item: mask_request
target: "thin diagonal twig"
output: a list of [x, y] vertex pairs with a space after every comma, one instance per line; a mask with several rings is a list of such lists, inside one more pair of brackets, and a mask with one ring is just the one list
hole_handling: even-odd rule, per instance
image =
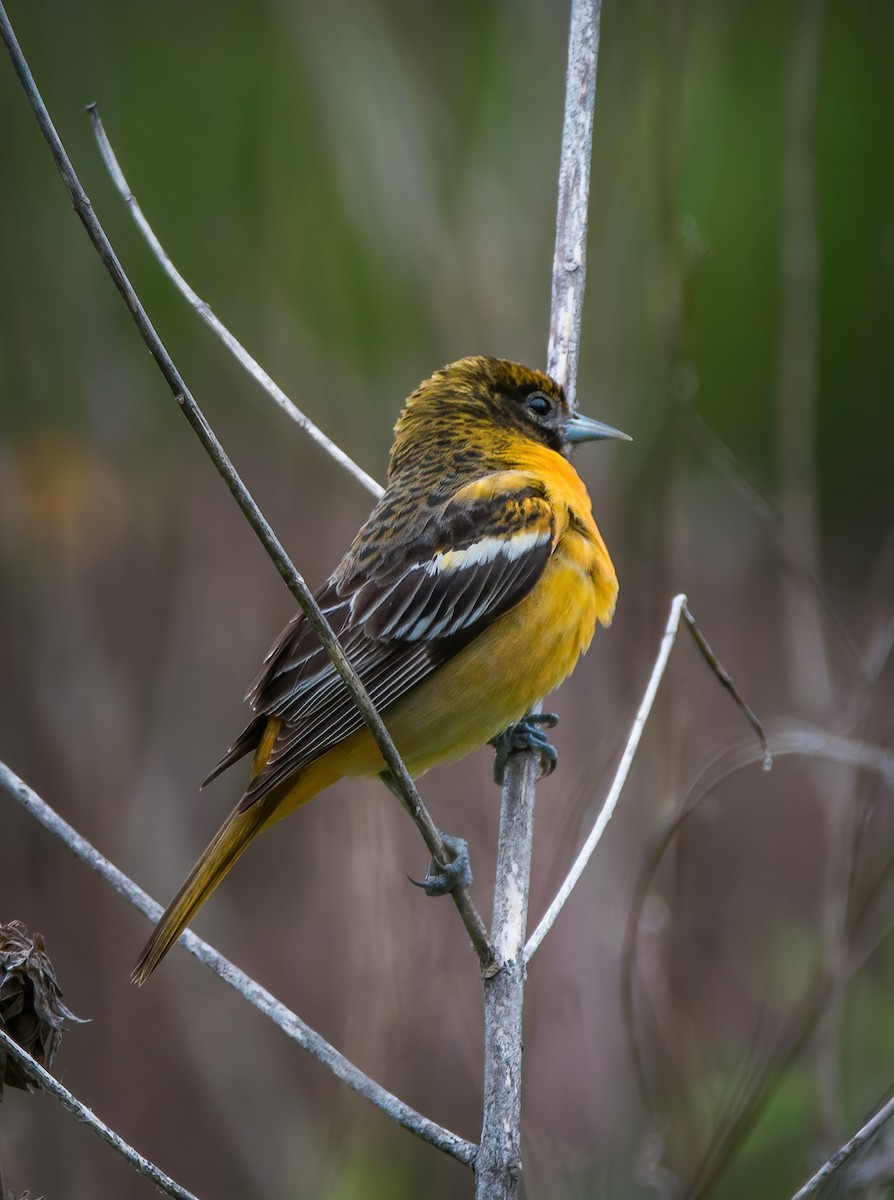
[[772, 754], [761, 723], [736, 687], [728, 673], [722, 666], [688, 610], [686, 595], [680, 594], [673, 599], [668, 620], [654, 665], [611, 787], [590, 834], [555, 897], [525, 947], [525, 962], [529, 961], [551, 928], [582, 874], [611, 819], [626, 781], [646, 723], [653, 707], [658, 688], [664, 675], [682, 618], [691, 632], [701, 653], [719, 681], [733, 696], [738, 706], [754, 729], [760, 744], [764, 768], [768, 769], [772, 762]]
[[[276, 998], [188, 929], [179, 937], [184, 948], [275, 1023], [285, 1033], [346, 1084], [405, 1128], [466, 1165], [473, 1164], [477, 1148], [418, 1113], [366, 1075]], [[79, 859], [85, 863], [150, 920], [157, 921], [163, 911], [160, 906], [74, 829], [4, 763], [0, 762], [0, 785], [47, 829], [66, 844]]]
[[39, 1087], [51, 1094], [70, 1112], [142, 1174], [150, 1179], [163, 1192], [176, 1200], [197, 1200], [196, 1196], [169, 1177], [122, 1138], [78, 1099], [4, 1031], [0, 1028], [0, 1046], [20, 1064]]
[[806, 1200], [815, 1195], [834, 1173], [871, 1139], [894, 1114], [894, 1097], [892, 1097], [862, 1126], [860, 1130], [834, 1153], [827, 1161], [798, 1191], [791, 1200]]
[[[449, 859], [442, 837], [424, 806], [413, 781], [369, 695], [345, 655], [333, 631], [304, 580], [291, 561], [230, 461], [169, 355], [127, 277], [97, 217], [49, 116], [4, 8], [0, 2], [0, 30], [30, 106], [68, 190], [76, 212], [123, 299], [147, 347], [190, 424], [321, 641], [335, 667], [353, 697], [399, 789], [408, 812], [415, 821], [432, 856], [443, 864]], [[451, 893], [485, 971], [491, 968], [493, 958], [485, 926], [466, 889], [458, 888]]]
[[114, 184], [153, 254], [169, 278], [200, 318], [218, 337], [243, 367], [290, 418], [378, 500], [384, 489], [292, 402], [284, 392], [184, 279], [164, 249], [141, 209], [124, 175], [101, 121], [96, 104], [92, 103], [87, 108], [102, 157]]
[[637, 712], [617, 771], [608, 794], [590, 834], [555, 897], [525, 946], [525, 961], [529, 962], [554, 923], [586, 867], [612, 816], [628, 776], [646, 723], [653, 707], [658, 688], [664, 675], [677, 634], [682, 613], [686, 605], [686, 595], [680, 594], [673, 599], [668, 620], [651, 674]]
[[720, 683], [730, 694], [754, 730], [764, 753], [764, 770], [770, 770], [772, 766], [772, 755], [761, 723], [738, 689], [730, 675], [722, 665], [694, 619], [684, 601], [682, 612], [683, 618], [700, 652]]

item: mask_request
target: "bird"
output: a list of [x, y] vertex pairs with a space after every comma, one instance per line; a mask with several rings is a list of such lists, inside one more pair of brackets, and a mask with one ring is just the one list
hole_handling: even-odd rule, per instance
[[[590, 643], [597, 624], [610, 625], [619, 589], [615, 568], [593, 517], [589, 494], [571, 462], [572, 448], [584, 441], [629, 437], [610, 426], [581, 415], [569, 403], [563, 388], [545, 372], [502, 359], [474, 355], [446, 365], [409, 395], [395, 425], [386, 488], [340, 563], [314, 596], [383, 719], [411, 775], [418, 778], [433, 766], [455, 761], [492, 740], [504, 754], [516, 746], [533, 745], [543, 753], [547, 770], [556, 758], [537, 722], [553, 723], [548, 714], [521, 721], [532, 705], [566, 678]], [[298, 612], [275, 640], [246, 696], [255, 714], [202, 786], [248, 754], [254, 755], [248, 786], [158, 922], [133, 971], [133, 982], [143, 984], [203, 903], [257, 835], [341, 778], [382, 775], [388, 783], [385, 763], [350, 693], [302, 612]], [[449, 872], [426, 888], [434, 895], [456, 885]]]

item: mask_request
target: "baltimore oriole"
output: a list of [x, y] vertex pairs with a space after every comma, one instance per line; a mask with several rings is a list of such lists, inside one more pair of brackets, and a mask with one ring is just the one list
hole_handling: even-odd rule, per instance
[[[409, 397], [396, 424], [386, 490], [335, 571], [316, 596], [414, 776], [468, 754], [520, 720], [533, 702], [559, 685], [589, 645], [597, 622], [611, 622], [618, 588], [614, 567], [592, 516], [590, 498], [568, 458], [574, 442], [627, 436], [572, 411], [560, 386], [544, 373], [502, 360], [474, 356], [452, 363], [424, 382]], [[134, 971], [133, 980], [143, 983], [198, 909], [257, 834], [342, 777], [382, 774], [385, 764], [348, 691], [301, 612], [279, 634], [247, 696], [256, 714], [205, 783], [248, 753], [255, 752], [251, 779], [245, 794], [203, 854], [156, 927]]]

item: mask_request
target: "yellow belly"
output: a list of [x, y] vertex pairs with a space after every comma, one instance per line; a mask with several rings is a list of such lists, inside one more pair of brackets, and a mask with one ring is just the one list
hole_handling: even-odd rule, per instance
[[383, 715], [412, 774], [417, 775], [438, 764], [463, 757], [521, 718], [533, 702], [546, 695], [571, 673], [581, 653], [590, 645], [596, 622], [596, 598], [592, 583], [573, 565], [563, 566], [554, 560], [532, 594], [494, 623], [488, 630]]
[[[557, 544], [540, 580], [528, 596], [484, 631], [478, 638], [381, 714], [411, 774], [417, 777], [434, 766], [464, 757], [521, 718], [534, 702], [545, 696], [567, 677], [591, 642], [597, 621], [610, 624], [619, 587], [612, 563], [593, 519], [585, 489], [570, 464], [545, 448], [542, 453], [558, 460], [560, 468], [553, 465], [552, 474], [562, 485], [550, 498], [561, 517]], [[282, 797], [269, 818], [276, 821], [342, 777], [376, 775], [386, 768], [373, 738], [365, 727], [311, 763], [282, 788]]]
[[[571, 673], [578, 659], [590, 644], [597, 619], [607, 621], [612, 613], [606, 610], [606, 590], [570, 556], [556, 553], [534, 591], [452, 659], [381, 714], [412, 776], [417, 777], [434, 766], [462, 758], [523, 717], [533, 702], [549, 693]], [[277, 812], [277, 819], [341, 777], [377, 775], [385, 765], [369, 732], [365, 727], [303, 770]], [[610, 589], [613, 602], [616, 583]]]

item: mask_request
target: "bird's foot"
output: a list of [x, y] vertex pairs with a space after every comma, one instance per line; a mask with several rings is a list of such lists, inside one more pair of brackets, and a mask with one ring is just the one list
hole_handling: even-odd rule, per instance
[[554, 728], [558, 722], [558, 715], [553, 713], [532, 713], [490, 741], [495, 748], [494, 777], [496, 784], [503, 785], [506, 765], [510, 755], [516, 751], [533, 750], [539, 752], [541, 777], [549, 776], [555, 768], [558, 758], [558, 754], [554, 746], [550, 743], [544, 730], [538, 727]]
[[426, 895], [433, 897], [442, 896], [461, 888], [469, 888], [473, 879], [467, 840], [459, 837], [453, 837], [442, 832], [440, 837], [450, 858], [444, 865], [432, 857], [426, 876], [420, 881], [411, 878], [411, 882], [423, 889]]

